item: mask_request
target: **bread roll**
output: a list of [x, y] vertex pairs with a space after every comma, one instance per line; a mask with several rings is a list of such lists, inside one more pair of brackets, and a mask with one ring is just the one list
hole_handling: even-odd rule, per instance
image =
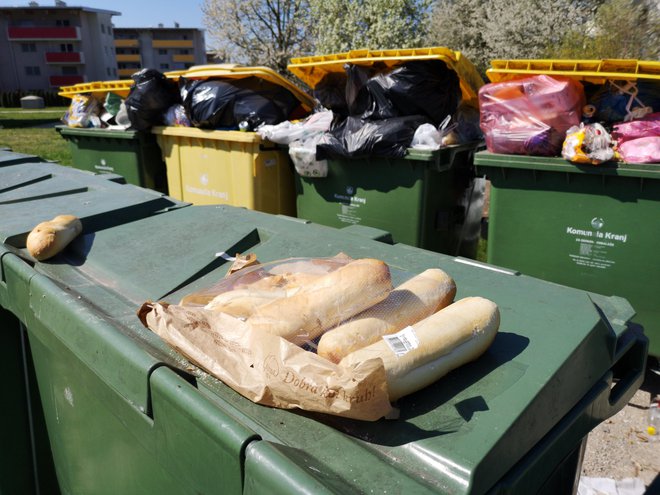
[[253, 316], [248, 318], [247, 323], [255, 329], [278, 335], [296, 344], [300, 344], [318, 337], [323, 331], [385, 299], [392, 288], [389, 269], [384, 262], [373, 259], [360, 259], [349, 263], [328, 274], [323, 276], [304, 286], [294, 295], [268, 303], [258, 308]]
[[70, 215], [60, 215], [51, 220], [40, 223], [28, 234], [26, 245], [29, 253], [36, 259], [40, 261], [48, 259], [54, 256], [64, 249], [74, 238], [82, 232], [82, 225], [80, 221], [77, 217]]
[[218, 312], [223, 312], [239, 318], [246, 318], [253, 314], [259, 306], [280, 298], [287, 296], [287, 291], [283, 289], [260, 290], [246, 289], [240, 289], [224, 292], [214, 297], [205, 307], [206, 309]]
[[318, 355], [337, 363], [344, 357], [354, 351], [378, 341], [382, 335], [394, 333], [431, 315], [452, 302], [456, 292], [456, 286], [453, 279], [441, 269], [429, 269], [400, 285], [382, 302], [369, 308], [352, 319], [325, 333], [319, 342], [317, 351]]
[[349, 354], [339, 364], [343, 366], [351, 366], [371, 358], [381, 358], [385, 368], [390, 399], [392, 401], [421, 389], [434, 382], [452, 370], [479, 357], [491, 344], [499, 327], [500, 315], [496, 304], [489, 300], [479, 297], [468, 297], [452, 304], [416, 324], [412, 328], [418, 340], [418, 346], [399, 357], [393, 352], [388, 343], [382, 340]]

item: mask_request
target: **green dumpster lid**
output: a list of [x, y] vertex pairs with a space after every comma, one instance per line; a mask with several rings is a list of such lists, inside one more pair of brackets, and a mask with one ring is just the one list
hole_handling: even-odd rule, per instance
[[91, 137], [89, 136], [108, 137], [114, 139], [129, 139], [127, 140], [135, 139], [140, 135], [141, 131], [116, 129], [98, 128], [81, 128], [69, 127], [65, 125], [58, 125], [54, 127], [58, 133], [68, 136], [72, 136]]
[[15, 247], [24, 247], [27, 235], [38, 223], [51, 219], [59, 214], [73, 214], [81, 219], [85, 231], [97, 230], [145, 216], [164, 209], [183, 205], [160, 193], [130, 185], [116, 183], [116, 175], [93, 174], [53, 163], [25, 163], [0, 168], [0, 240]]
[[462, 53], [445, 47], [427, 47], [425, 48], [381, 50], [353, 50], [342, 53], [304, 57], [292, 58], [288, 68], [293, 74], [313, 89], [329, 73], [344, 72], [344, 65], [348, 63], [361, 66], [381, 66], [390, 69], [409, 61], [426, 60], [440, 60], [446, 63], [449, 68], [455, 71], [459, 78], [463, 100], [472, 104], [477, 104], [479, 88], [485, 83], [474, 66]]
[[[247, 450], [246, 486], [257, 486], [257, 478], [270, 479], [276, 487], [286, 473], [299, 473], [296, 482], [305, 489], [321, 486], [338, 493], [375, 492], [402, 492], [485, 493], [545, 440], [557, 435], [562, 448], [574, 447], [595, 423], [616, 412], [632, 392], [611, 397], [608, 383], [596, 394], [600, 402], [592, 394], [627, 347], [623, 343], [629, 333], [625, 321], [634, 313], [624, 299], [597, 296], [466, 259], [449, 257], [403, 245], [387, 245], [361, 236], [359, 229], [345, 232], [297, 220], [221, 205], [184, 208], [118, 226], [74, 241], [68, 253], [69, 265], [42, 264], [39, 269], [69, 287], [111, 317], [124, 317], [127, 328], [139, 333], [135, 315], [125, 316], [131, 301], [136, 306], [145, 299], [161, 299], [175, 303], [185, 294], [216, 282], [229, 268], [228, 254], [254, 252], [261, 262], [300, 256], [331, 256], [343, 251], [354, 258], [375, 257], [390, 263], [396, 283], [429, 267], [440, 267], [455, 278], [458, 288], [457, 298], [475, 295], [486, 297], [499, 304], [503, 322], [493, 344], [480, 359], [455, 371], [426, 389], [399, 401], [401, 416], [399, 420], [369, 423], [273, 409], [253, 404], [208, 375], [199, 374], [197, 384], [200, 390], [262, 437]], [[167, 355], [168, 347], [155, 335], [143, 330], [135, 342]], [[590, 416], [575, 428], [556, 433], [561, 421], [572, 413], [586, 414], [587, 404]], [[120, 375], [118, 370], [103, 369], [101, 373]]]
[[517, 169], [525, 169], [542, 171], [611, 176], [635, 177], [642, 178], [660, 179], [660, 166], [656, 164], [636, 164], [620, 162], [607, 162], [599, 165], [575, 164], [560, 157], [549, 157], [518, 155], [498, 154], [485, 151], [480, 151], [475, 154], [474, 162], [475, 166], [486, 167], [495, 167]]
[[41, 158], [34, 155], [25, 154], [13, 152], [11, 149], [2, 149], [0, 152], [0, 167], [24, 163], [33, 162], [39, 162], [43, 161]]

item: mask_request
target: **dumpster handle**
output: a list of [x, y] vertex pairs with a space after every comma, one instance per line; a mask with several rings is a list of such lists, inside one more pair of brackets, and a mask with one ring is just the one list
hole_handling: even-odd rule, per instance
[[613, 386], [611, 386], [609, 397], [607, 410], [602, 412], [605, 414], [604, 419], [612, 416], [622, 409], [634, 394], [644, 380], [645, 371], [648, 352], [648, 339], [642, 334], [630, 329], [617, 344], [617, 347], [624, 347], [625, 351], [621, 352], [611, 368]]

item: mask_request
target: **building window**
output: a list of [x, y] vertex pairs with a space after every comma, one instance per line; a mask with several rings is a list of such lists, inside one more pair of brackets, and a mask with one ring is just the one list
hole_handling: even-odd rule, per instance
[[169, 69], [169, 64], [165, 63], [161, 63], [160, 65], [160, 69]]
[[56, 26], [68, 26], [70, 25], [70, 21], [67, 19], [57, 19], [56, 22]]
[[41, 75], [40, 68], [39, 66], [26, 66], [25, 69], [26, 75], [31, 76], [37, 76]]
[[73, 52], [73, 44], [69, 44], [71, 43], [67, 44], [60, 44], [60, 51], [63, 52]]
[[130, 52], [130, 54], [139, 54], [139, 50], [137, 49], [131, 49]]
[[167, 50], [165, 49], [159, 49], [158, 52], [159, 55], [167, 55]]
[[114, 68], [112, 70], [114, 76], [117, 76], [117, 70], [118, 69]]
[[66, 66], [62, 67], [62, 74], [65, 75], [78, 75], [78, 71], [77, 67], [73, 66]]
[[182, 37], [183, 40], [187, 40], [188, 38], [188, 36], [184, 34]]
[[34, 43], [21, 43], [21, 48], [22, 52], [36, 52], [36, 44]]
[[188, 68], [192, 67], [192, 64], [188, 63], [187, 63], [184, 65], [185, 69], [190, 69]]
[[108, 34], [112, 35], [112, 27], [110, 26], [108, 26]]
[[105, 29], [105, 25], [103, 24], [99, 25], [101, 26], [101, 31], [104, 35], [106, 31]]
[[189, 50], [187, 49], [181, 49], [180, 51], [179, 49], [179, 54], [185, 55], [189, 54]]

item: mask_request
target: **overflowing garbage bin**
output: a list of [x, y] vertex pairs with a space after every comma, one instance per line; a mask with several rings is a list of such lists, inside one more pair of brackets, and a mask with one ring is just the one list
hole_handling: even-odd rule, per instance
[[[557, 156], [532, 156], [481, 151], [474, 156], [477, 172], [491, 180], [491, 188], [488, 233], [488, 262], [561, 284], [626, 297], [636, 310], [634, 321], [642, 325], [650, 341], [649, 354], [660, 357], [660, 309], [657, 304], [658, 278], [653, 253], [660, 240], [660, 163], [632, 163], [620, 160], [597, 161], [573, 163]], [[612, 114], [625, 118], [626, 110], [646, 112], [650, 120], [660, 108], [660, 63], [637, 61], [513, 61], [495, 61], [487, 73], [494, 82], [518, 81], [522, 78], [539, 75], [580, 82], [587, 92], [587, 102], [598, 112], [591, 118], [607, 122]], [[617, 88], [632, 87], [629, 93], [614, 91], [601, 95], [612, 79]], [[625, 120], [644, 124], [653, 122], [630, 115]]]
[[181, 93], [186, 95], [183, 102], [191, 127], [170, 125], [165, 127], [155, 127], [152, 131], [158, 142], [166, 165], [170, 193], [173, 197], [196, 204], [228, 204], [276, 214], [295, 215], [295, 202], [292, 169], [286, 150], [260, 138], [254, 131], [255, 126], [264, 121], [274, 122], [308, 114], [314, 106], [312, 98], [271, 69], [264, 67], [245, 67], [229, 65], [194, 66], [181, 75], [187, 82]]
[[[2, 238], [0, 304], [25, 324], [59, 487], [63, 493], [134, 493], [139, 492], [224, 493], [340, 493], [370, 492], [461, 493], [570, 493], [579, 472], [583, 445], [590, 430], [623, 407], [643, 380], [647, 341], [629, 322], [634, 312], [626, 300], [566, 287], [468, 259], [440, 254], [401, 244], [379, 243], [388, 233], [356, 224], [342, 230], [222, 204], [167, 209], [162, 198], [144, 202], [117, 192], [131, 186], [108, 182], [108, 192], [101, 187], [58, 195], [57, 165], [50, 165], [52, 194], [43, 193], [29, 201], [31, 213], [20, 220], [0, 214]], [[261, 263], [289, 258], [346, 256], [384, 260], [399, 282], [430, 267], [441, 268], [456, 280], [457, 299], [476, 294], [492, 300], [501, 308], [501, 325], [493, 343], [479, 359], [452, 372], [438, 382], [397, 402], [398, 418], [371, 422], [266, 407], [251, 402], [190, 362], [141, 323], [136, 312], [145, 301], [177, 302], [184, 296], [216, 283], [226, 274], [236, 253], [253, 253]], [[22, 241], [29, 226], [66, 209], [83, 218], [84, 231], [58, 256], [42, 263], [27, 259]], [[144, 213], [148, 206], [157, 208], [158, 214]]]
[[156, 190], [164, 193], [168, 193], [165, 164], [161, 157], [160, 149], [153, 135], [147, 132], [141, 131], [80, 128], [72, 128], [64, 126], [56, 126], [57, 132], [68, 142], [72, 157], [73, 166], [79, 169], [99, 173], [113, 173], [118, 174], [125, 178], [128, 183]]
[[447, 125], [445, 117], [452, 116], [450, 128], [462, 120], [458, 115], [471, 115], [478, 120], [476, 93], [483, 82], [474, 67], [461, 53], [445, 48], [432, 48], [376, 51], [356, 50], [344, 53], [292, 59], [288, 69], [311, 88], [321, 103], [346, 121], [339, 125], [334, 123], [329, 138], [324, 138], [316, 145], [316, 159], [327, 161], [327, 172], [322, 175], [306, 174], [298, 169], [295, 177], [298, 217], [338, 228], [352, 224], [366, 225], [390, 231], [394, 241], [445, 253], [475, 257], [483, 202], [483, 182], [474, 180], [472, 157], [480, 145], [481, 133], [467, 133], [467, 139], [443, 141], [443, 146], [410, 149], [414, 132], [424, 123], [443, 131]]

